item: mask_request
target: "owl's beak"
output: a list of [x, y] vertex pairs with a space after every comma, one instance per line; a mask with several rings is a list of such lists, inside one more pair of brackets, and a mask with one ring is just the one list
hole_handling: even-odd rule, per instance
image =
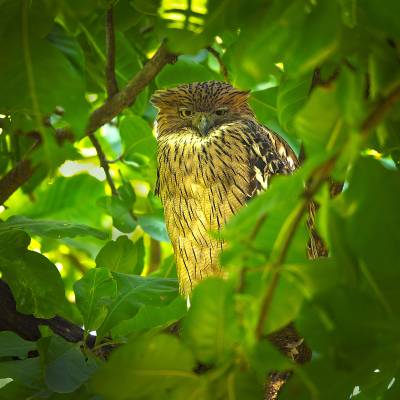
[[213, 125], [213, 122], [211, 118], [207, 115], [203, 113], [200, 113], [194, 117], [194, 125], [203, 136], [207, 135], [210, 129]]

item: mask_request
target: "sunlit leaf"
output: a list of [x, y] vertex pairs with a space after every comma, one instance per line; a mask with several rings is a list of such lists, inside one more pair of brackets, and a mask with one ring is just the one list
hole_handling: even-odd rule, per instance
[[80, 236], [92, 236], [101, 239], [106, 239], [108, 235], [107, 233], [85, 225], [72, 223], [63, 221], [41, 220], [28, 218], [23, 216], [12, 216], [5, 222], [0, 224], [0, 233], [3, 231], [12, 230], [16, 229], [25, 231], [31, 235], [36, 236], [55, 238], [73, 237]]
[[135, 244], [125, 236], [119, 236], [116, 241], [110, 241], [101, 249], [96, 258], [96, 263], [97, 267], [105, 267], [114, 272], [131, 273], [140, 274], [140, 267], [143, 266], [143, 261], [139, 258], [143, 255], [140, 247], [144, 245], [140, 239]]
[[188, 314], [183, 323], [182, 333], [184, 341], [191, 346], [197, 359], [206, 364], [210, 364], [223, 361], [232, 354], [234, 344], [238, 334], [238, 328], [235, 316], [233, 294], [232, 288], [221, 279], [211, 278], [201, 284], [195, 289]]
[[127, 399], [160, 398], [164, 397], [168, 391], [176, 387], [189, 385], [194, 391], [199, 379], [192, 371], [195, 365], [195, 361], [189, 349], [184, 346], [176, 337], [164, 335], [139, 338], [115, 351], [108, 363], [103, 365], [94, 376], [92, 380], [93, 387], [106, 399]]
[[117, 285], [110, 272], [107, 268], [94, 268], [87, 272], [83, 278], [75, 283], [74, 288], [77, 305], [84, 319], [85, 330], [89, 331], [96, 330], [102, 323], [106, 317], [110, 305], [116, 296], [117, 292]]

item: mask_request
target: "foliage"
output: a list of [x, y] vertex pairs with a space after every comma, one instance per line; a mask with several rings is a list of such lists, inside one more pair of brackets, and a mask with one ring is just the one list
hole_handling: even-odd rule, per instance
[[[220, 0], [83, 0], [76, 2], [61, 0], [0, 0], [0, 175], [0, 183], [24, 161], [30, 160], [19, 190], [0, 207], [0, 277], [10, 285], [19, 312], [45, 319], [60, 315], [85, 328], [85, 338], [97, 334], [94, 349], [83, 342], [74, 344], [43, 328], [39, 340], [31, 343], [10, 332], [0, 332], [0, 399], [261, 399], [267, 371], [294, 369], [294, 377], [285, 385], [280, 399], [397, 399], [400, 395], [400, 303], [398, 299], [400, 224], [400, 101], [400, 3], [395, 0], [293, 0], [255, 0], [251, 2]], [[147, 101], [154, 90], [185, 82], [227, 78], [237, 87], [251, 90], [250, 102], [259, 120], [282, 135], [297, 151], [302, 145], [307, 160], [293, 176], [275, 178], [267, 192], [260, 195], [229, 222], [223, 234], [229, 244], [221, 259], [229, 278], [212, 278], [201, 283], [194, 291], [189, 310], [178, 291], [160, 200], [153, 195], [156, 176], [156, 143], [152, 130], [156, 110]], [[86, 129], [93, 111], [107, 102], [107, 81], [103, 73], [109, 56], [106, 44], [105, 14], [113, 6], [115, 31], [115, 76], [120, 90], [144, 67], [165, 38], [170, 52], [179, 54], [176, 64], [166, 66], [127, 107], [95, 133], [117, 191], [113, 194]], [[300, 367], [279, 353], [264, 337], [292, 321], [314, 352], [312, 361]], [[305, 225], [308, 197], [311, 193], [319, 204], [316, 225], [329, 250], [328, 258], [308, 261], [305, 251], [308, 235]], [[331, 179], [345, 183], [343, 192], [334, 198], [330, 194]], [[103, 360], [101, 348], [115, 348], [108, 361]], [[179, 335], [173, 334], [179, 321]]]

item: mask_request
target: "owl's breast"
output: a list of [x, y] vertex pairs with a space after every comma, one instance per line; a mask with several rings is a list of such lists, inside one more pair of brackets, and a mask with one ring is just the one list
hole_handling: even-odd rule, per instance
[[249, 168], [248, 153], [245, 144], [224, 132], [216, 132], [213, 136], [205, 138], [185, 134], [170, 135], [165, 139], [159, 141], [158, 156], [158, 191], [164, 206], [168, 230], [172, 240], [174, 236], [179, 237], [195, 230], [205, 236], [211, 231], [219, 230], [232, 215], [245, 203], [249, 196], [249, 184], [251, 172]]

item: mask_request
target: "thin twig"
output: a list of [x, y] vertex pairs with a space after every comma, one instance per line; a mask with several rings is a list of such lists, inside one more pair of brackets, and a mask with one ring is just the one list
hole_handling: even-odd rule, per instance
[[386, 97], [382, 99], [368, 116], [365, 120], [361, 126], [361, 134], [366, 135], [380, 123], [384, 118], [386, 114], [400, 98], [400, 85], [397, 85]]
[[118, 85], [116, 80], [115, 71], [115, 35], [114, 26], [113, 9], [112, 7], [107, 10], [106, 17], [106, 52], [107, 56], [105, 73], [106, 77], [107, 93], [108, 99], [112, 98], [118, 91]]
[[101, 166], [105, 173], [106, 179], [113, 195], [118, 197], [118, 192], [115, 185], [110, 173], [110, 169], [105, 155], [99, 142], [92, 131], [88, 135], [89, 138], [96, 150], [99, 160]]
[[225, 81], [229, 83], [230, 83], [229, 77], [228, 70], [221, 57], [221, 56], [218, 51], [217, 51], [213, 48], [210, 46], [211, 47], [207, 47], [207, 49], [209, 52], [209, 53], [213, 55], [217, 61], [219, 65], [221, 74], [223, 75]]
[[109, 164], [113, 164], [119, 162], [124, 159], [125, 154], [123, 152], [122, 154], [115, 158], [116, 159], [107, 160], [105, 161]]

